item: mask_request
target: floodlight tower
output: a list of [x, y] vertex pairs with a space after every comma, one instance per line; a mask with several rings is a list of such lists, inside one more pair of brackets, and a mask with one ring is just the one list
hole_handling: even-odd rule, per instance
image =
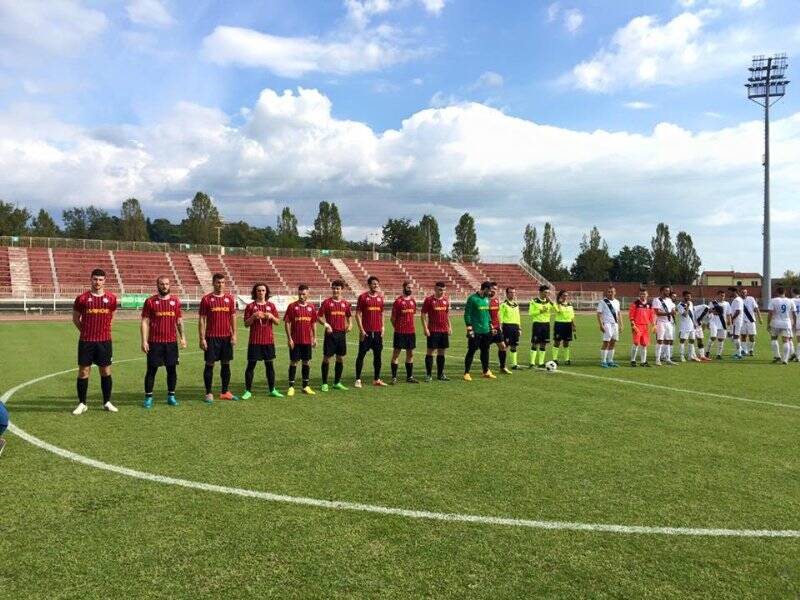
[[760, 56], [753, 57], [752, 64], [749, 68], [750, 76], [746, 85], [748, 93], [748, 98], [764, 108], [765, 136], [765, 148], [763, 157], [764, 175], [764, 202], [763, 247], [762, 300], [762, 307], [767, 309], [771, 294], [770, 233], [770, 158], [769, 125], [770, 106], [779, 101], [785, 94], [786, 88], [789, 82], [785, 77], [785, 73], [788, 66], [788, 58], [784, 52], [770, 57]]

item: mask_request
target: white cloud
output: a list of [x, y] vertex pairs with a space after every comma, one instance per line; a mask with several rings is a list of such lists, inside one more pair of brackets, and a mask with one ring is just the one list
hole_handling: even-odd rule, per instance
[[[446, 237], [460, 213], [470, 210], [479, 222], [479, 242], [499, 254], [516, 254], [525, 222], [519, 215], [530, 215], [532, 203], [545, 203], [556, 227], [566, 256], [571, 256], [586, 229], [597, 224], [614, 251], [624, 243], [646, 243], [656, 222], [663, 220], [692, 234], [706, 265], [758, 269], [762, 124], [756, 120], [725, 129], [694, 132], [663, 122], [647, 134], [602, 131], [584, 132], [533, 123], [480, 104], [464, 103], [414, 112], [395, 129], [375, 131], [363, 123], [334, 118], [330, 99], [314, 89], [300, 89], [295, 92], [265, 89], [237, 126], [220, 110], [183, 103], [155, 124], [89, 130], [63, 123], [38, 106], [20, 106], [0, 112], [0, 171], [5, 172], [3, 192], [7, 200], [32, 206], [64, 207], [91, 199], [96, 205], [116, 208], [124, 197], [138, 196], [151, 211], [159, 211], [160, 201], [188, 200], [198, 188], [213, 193], [223, 214], [236, 215], [250, 201], [291, 202], [301, 219], [309, 223], [321, 199], [337, 201], [346, 227], [375, 229], [390, 215], [417, 218], [424, 211], [439, 216]], [[793, 194], [800, 184], [800, 115], [774, 120], [773, 201], [777, 216], [774, 226], [777, 269], [792, 265], [796, 220]], [[733, 215], [724, 235], [737, 240], [737, 245], [719, 244], [718, 214]], [[637, 205], [637, 231], [630, 230], [630, 205]], [[263, 204], [257, 214], [272, 214], [273, 204]], [[178, 219], [182, 210], [173, 206], [167, 216]]]
[[703, 114], [708, 117], [716, 119], [720, 119], [724, 117], [725, 116], [717, 112], [709, 111], [707, 111], [703, 113]]
[[718, 78], [741, 69], [748, 63], [755, 48], [771, 47], [774, 39], [782, 39], [790, 51], [800, 46], [800, 32], [797, 28], [764, 30], [752, 26], [745, 26], [716, 30], [711, 27], [717, 13], [709, 9], [695, 12], [685, 12], [664, 23], [654, 16], [638, 16], [615, 32], [609, 45], [599, 51], [591, 59], [578, 63], [562, 81], [591, 92], [608, 92], [620, 88], [689, 83], [714, 77]]
[[356, 72], [375, 71], [410, 60], [423, 54], [425, 50], [411, 48], [400, 38], [394, 30], [386, 26], [366, 30], [345, 38], [334, 40], [322, 40], [310, 37], [289, 37], [277, 36], [239, 27], [217, 26], [213, 32], [203, 40], [203, 52], [208, 59], [217, 64], [264, 68], [284, 77], [297, 78], [309, 73], [319, 72], [343, 75]]
[[427, 12], [436, 15], [440, 14], [446, 4], [446, 0], [420, 0], [420, 1]]
[[503, 76], [496, 72], [492, 71], [486, 71], [480, 75], [476, 81], [469, 88], [473, 90], [483, 88], [496, 88], [504, 86], [504, 80]]
[[[344, 0], [344, 5], [346, 9], [349, 20], [358, 27], [362, 28], [366, 27], [372, 18], [377, 15], [383, 15], [392, 11], [406, 7], [410, 4], [410, 0]], [[445, 6], [447, 0], [416, 0], [422, 6], [427, 13], [434, 15], [439, 15]]]
[[577, 33], [580, 29], [584, 21], [584, 14], [578, 9], [570, 9], [564, 12], [564, 26], [569, 33]]
[[158, 0], [132, 0], [126, 7], [126, 12], [130, 21], [137, 24], [150, 27], [167, 27], [175, 23], [175, 21], [163, 4]]
[[424, 80], [422, 78], [418, 77], [412, 80], [412, 84], [416, 86], [420, 86], [424, 84]]
[[548, 22], [553, 22], [557, 19], [561, 9], [559, 2], [554, 2], [549, 5], [547, 11], [547, 18]]
[[632, 101], [624, 103], [624, 107], [634, 110], [646, 110], [651, 109], [655, 106], [651, 103], [642, 101]]
[[44, 59], [42, 53], [63, 55], [73, 53], [81, 49], [105, 30], [109, 21], [102, 12], [85, 6], [79, 0], [58, 0], [38, 1], [0, 0], [0, 63], [17, 65], [21, 59]]

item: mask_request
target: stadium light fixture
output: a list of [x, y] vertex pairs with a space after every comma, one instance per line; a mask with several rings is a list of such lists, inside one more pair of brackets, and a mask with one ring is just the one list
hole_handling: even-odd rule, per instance
[[750, 76], [745, 85], [748, 95], [748, 99], [764, 107], [765, 138], [765, 146], [763, 158], [764, 174], [764, 202], [763, 247], [762, 300], [762, 307], [767, 309], [771, 294], [770, 228], [770, 152], [769, 131], [770, 107], [779, 101], [786, 94], [786, 88], [789, 83], [785, 76], [788, 65], [788, 58], [786, 52], [768, 57], [762, 55], [753, 57], [752, 64], [749, 68]]

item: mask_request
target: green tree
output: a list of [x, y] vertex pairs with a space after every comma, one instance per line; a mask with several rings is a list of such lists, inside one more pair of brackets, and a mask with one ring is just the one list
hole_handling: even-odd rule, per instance
[[44, 209], [40, 209], [38, 215], [33, 219], [31, 229], [31, 235], [38, 237], [58, 237], [62, 235], [60, 230], [51, 215]]
[[382, 229], [382, 247], [387, 251], [393, 253], [403, 252], [412, 253], [417, 253], [425, 251], [427, 247], [427, 241], [424, 235], [418, 226], [411, 223], [410, 219], [397, 219], [389, 218]]
[[545, 222], [541, 246], [541, 267], [539, 270], [546, 279], [554, 281], [565, 279], [569, 273], [563, 266], [559, 242], [558, 242], [554, 228], [549, 222]]
[[684, 231], [678, 233], [676, 240], [676, 282], [689, 285], [694, 283], [699, 275], [702, 263], [700, 258], [694, 247], [692, 237]]
[[89, 218], [87, 213], [87, 209], [78, 207], [62, 210], [62, 219], [64, 226], [65, 237], [72, 238], [84, 239], [89, 237]]
[[162, 218], [158, 218], [151, 222], [148, 218], [146, 223], [149, 239], [154, 242], [165, 243], [178, 243], [183, 241], [181, 229], [180, 225], [171, 223], [168, 219]]
[[455, 228], [455, 240], [453, 244], [452, 255], [454, 260], [461, 261], [472, 261], [477, 262], [479, 259], [479, 249], [477, 245], [477, 237], [474, 218], [468, 213], [464, 213], [460, 218]]
[[572, 280], [583, 281], [607, 281], [612, 264], [612, 260], [608, 251], [608, 245], [602, 238], [597, 227], [593, 227], [588, 235], [584, 235], [579, 248], [580, 252], [576, 257], [571, 269]]
[[424, 252], [436, 255], [442, 254], [442, 246], [438, 221], [433, 215], [425, 214], [420, 220], [418, 227], [425, 241], [425, 247]]
[[110, 215], [106, 210], [97, 208], [93, 206], [84, 209], [88, 225], [88, 230], [87, 234], [90, 239], [113, 240], [111, 239], [120, 240], [122, 233], [122, 222], [118, 217]]
[[781, 280], [782, 285], [789, 288], [800, 288], [800, 272], [795, 272], [791, 270], [785, 271]]
[[200, 244], [216, 244], [217, 238], [217, 227], [222, 227], [222, 221], [218, 210], [209, 196], [203, 192], [197, 192], [186, 212], [186, 218], [181, 224], [184, 240], [189, 243]]
[[126, 241], [147, 241], [150, 239], [148, 233], [146, 220], [139, 202], [136, 198], [129, 198], [123, 202], [121, 212], [122, 239]]
[[626, 245], [621, 249], [617, 255], [613, 257], [613, 264], [611, 270], [610, 277], [612, 281], [645, 283], [649, 281], [652, 270], [652, 256], [650, 250], [643, 246], [637, 245], [630, 247]]
[[26, 208], [20, 208], [16, 205], [0, 200], [0, 235], [8, 236], [12, 235], [17, 236], [27, 234], [27, 223], [31, 216]]
[[318, 214], [314, 222], [314, 228], [310, 234], [310, 242], [312, 247], [322, 249], [337, 249], [343, 247], [344, 243], [341, 220], [338, 208], [335, 203], [329, 203], [323, 200], [319, 205]]
[[652, 263], [652, 279], [657, 283], [670, 283], [674, 281], [676, 276], [676, 257], [668, 226], [664, 223], [658, 223], [656, 230], [656, 235], [651, 239]]
[[522, 257], [524, 262], [537, 271], [541, 271], [542, 263], [542, 252], [541, 243], [539, 239], [537, 228], [527, 223], [524, 231]]
[[277, 220], [277, 227], [276, 229], [278, 246], [286, 248], [297, 248], [301, 246], [298, 230], [298, 222], [297, 218], [291, 211], [289, 207], [284, 207]]

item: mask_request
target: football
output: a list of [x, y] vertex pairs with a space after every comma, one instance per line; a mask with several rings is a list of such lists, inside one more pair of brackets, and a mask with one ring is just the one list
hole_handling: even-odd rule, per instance
[[555, 372], [558, 368], [558, 366], [556, 362], [551, 360], [552, 361], [548, 361], [545, 365], [545, 368], [547, 372]]

